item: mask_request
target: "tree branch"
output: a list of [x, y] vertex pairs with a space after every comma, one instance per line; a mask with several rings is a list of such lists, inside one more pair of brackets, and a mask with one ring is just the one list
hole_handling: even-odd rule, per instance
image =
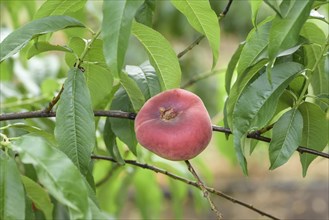
[[[176, 180], [183, 182], [187, 184], [195, 187], [201, 189], [199, 183], [195, 181], [192, 181], [176, 175], [160, 168], [144, 163], [141, 163], [134, 160], [125, 160], [125, 163], [145, 169], [153, 171], [157, 173], [160, 173], [169, 177]], [[243, 202], [215, 189], [207, 186], [205, 186], [208, 192], [209, 192], [216, 195], [226, 199], [236, 204], [240, 205], [256, 212], [263, 216], [265, 216], [271, 219], [278, 220], [279, 218], [273, 216], [257, 208], [250, 204]], [[110, 157], [98, 155], [92, 155], [91, 158], [93, 159], [106, 160], [116, 163], [118, 162], [114, 159]]]
[[[24, 112], [12, 113], [8, 113], [0, 114], [0, 121], [13, 120], [19, 119], [36, 118], [40, 118], [55, 117], [56, 113], [52, 111], [47, 113], [44, 109], [39, 111]], [[103, 110], [98, 110], [100, 111], [94, 111], [94, 115], [97, 117], [110, 117], [127, 119], [134, 120], [136, 116], [136, 113], [126, 112], [121, 111], [117, 110], [111, 110], [107, 111]], [[329, 159], [329, 154], [327, 153], [315, 150], [301, 146], [300, 145], [297, 149], [298, 152], [302, 154], [303, 153], [313, 154], [314, 155]], [[266, 137], [262, 136], [257, 132], [252, 132], [247, 135], [247, 139], [248, 138], [259, 140], [267, 143], [271, 142], [271, 138]], [[219, 126], [213, 125], [212, 127], [214, 131], [223, 133], [228, 134], [232, 134], [232, 131], [230, 129]]]

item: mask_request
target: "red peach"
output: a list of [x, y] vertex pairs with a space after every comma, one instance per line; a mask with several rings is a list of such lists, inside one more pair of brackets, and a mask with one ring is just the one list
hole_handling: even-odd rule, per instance
[[181, 89], [173, 89], [161, 93], [151, 98], [146, 102], [137, 115], [135, 121], [135, 131], [138, 142], [147, 149], [151, 151], [159, 156], [167, 159], [176, 161], [181, 160], [188, 160], [198, 155], [206, 148], [210, 141], [212, 136], [212, 127], [209, 115], [201, 99], [191, 92]]

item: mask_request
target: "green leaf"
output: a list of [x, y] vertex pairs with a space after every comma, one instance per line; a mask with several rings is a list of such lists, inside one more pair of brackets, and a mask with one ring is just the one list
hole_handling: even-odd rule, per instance
[[249, 0], [250, 6], [251, 4], [252, 19], [251, 18], [253, 26], [256, 27], [257, 27], [257, 17], [259, 9], [262, 3], [262, 0]]
[[273, 130], [272, 140], [269, 146], [269, 155], [271, 164], [270, 169], [272, 170], [286, 163], [298, 147], [302, 139], [303, 121], [303, 117], [298, 109], [292, 109], [287, 112], [285, 112], [275, 124]]
[[[327, 40], [326, 41], [326, 36], [324, 32], [315, 24], [310, 22], [306, 22], [301, 31], [301, 35], [307, 39], [311, 43], [309, 44], [303, 45], [305, 56], [305, 64], [307, 68], [312, 69], [315, 67], [314, 71], [310, 80], [312, 88], [313, 94], [316, 96], [327, 94], [329, 94], [329, 86], [328, 88], [329, 80], [329, 72], [326, 66], [329, 61], [328, 59], [328, 55], [323, 59], [319, 62], [317, 66], [315, 66], [317, 60], [321, 58], [322, 54], [322, 49], [325, 45]], [[316, 103], [321, 106], [324, 111], [327, 107], [322, 103], [316, 99]]]
[[[322, 111], [319, 106], [308, 102], [303, 102], [299, 107], [299, 111], [301, 112], [303, 119], [303, 125], [302, 140], [301, 145], [305, 147], [319, 151], [323, 151], [328, 141], [328, 120], [326, 117], [326, 113]], [[305, 153], [300, 155], [300, 160], [302, 165], [303, 171], [303, 176], [305, 177], [308, 168], [310, 164], [317, 156]]]
[[25, 219], [25, 195], [23, 186], [20, 178], [20, 174], [18, 168], [14, 159], [9, 156], [3, 151], [0, 148], [0, 219], [9, 220], [21, 219]]
[[152, 23], [153, 14], [155, 10], [156, 5], [156, 1], [154, 0], [145, 0], [143, 4], [140, 7], [136, 13], [135, 18], [138, 23], [141, 23], [147, 26], [152, 27]]
[[264, 73], [248, 86], [246, 88], [242, 93], [237, 102], [233, 111], [233, 127], [234, 143], [238, 159], [245, 175], [247, 172], [246, 162], [243, 153], [242, 147], [243, 139], [249, 131], [257, 130], [265, 126], [273, 116], [276, 108], [272, 107], [277, 105], [279, 98], [285, 89], [298, 73], [303, 70], [303, 66], [297, 63], [289, 62], [275, 65], [272, 71], [272, 83], [270, 83], [267, 77]]
[[86, 5], [87, 0], [71, 1], [73, 0], [63, 0], [59, 1], [55, 0], [46, 0], [40, 7], [34, 16], [34, 19], [39, 18], [45, 17], [53, 15], [62, 15], [66, 14], [70, 12], [75, 12], [84, 7], [85, 3]]
[[125, 162], [122, 157], [118, 148], [117, 142], [116, 141], [116, 137], [112, 129], [110, 121], [112, 120], [109, 118], [107, 118], [105, 123], [103, 133], [103, 137], [106, 147], [110, 154], [118, 163], [118, 164], [123, 165], [125, 164]]
[[72, 27], [85, 27], [82, 23], [75, 19], [67, 16], [51, 16], [35, 20], [19, 28], [7, 36], [0, 44], [1, 51], [0, 54], [0, 62], [8, 58], [16, 53], [25, 46], [32, 39], [41, 35]]
[[230, 92], [232, 79], [234, 72], [235, 69], [238, 62], [240, 58], [241, 53], [245, 44], [246, 43], [240, 43], [239, 46], [233, 55], [228, 64], [228, 66], [225, 75], [225, 88], [228, 95]]
[[83, 74], [80, 69], [74, 68], [69, 71], [67, 79], [64, 84], [64, 90], [59, 101], [56, 116], [56, 125], [55, 136], [60, 149], [69, 157], [78, 168], [82, 174], [86, 176], [89, 171], [89, 167], [91, 159], [90, 158], [92, 152], [95, 144], [95, 126], [93, 110], [87, 85]]
[[[134, 185], [136, 189], [136, 195], [135, 197], [137, 206], [139, 207], [142, 216], [144, 220], [145, 219], [157, 218], [160, 212], [161, 212], [162, 204], [162, 200], [163, 198], [162, 193], [156, 181], [155, 176], [152, 172], [144, 172], [141, 170], [137, 170], [134, 177]], [[148, 187], [144, 187], [147, 183]]]
[[270, 30], [272, 22], [272, 18], [270, 17], [271, 18], [267, 19], [259, 25], [257, 29], [255, 28], [250, 32], [247, 38], [245, 45], [242, 50], [240, 57], [239, 63], [237, 69], [238, 75], [242, 74], [248, 67], [250, 67], [258, 62], [263, 59], [268, 57], [266, 49], [268, 45], [269, 30]]
[[65, 46], [55, 45], [53, 45], [47, 42], [41, 41], [37, 41], [39, 42], [34, 43], [29, 49], [27, 53], [27, 59], [29, 59], [34, 56], [44, 52], [53, 51], [60, 51], [67, 52], [71, 53], [72, 51], [71, 49]]
[[151, 66], [149, 62], [145, 62], [139, 66], [126, 65], [125, 70], [132, 79], [134, 79], [137, 84], [142, 92], [146, 100], [152, 97], [161, 92], [161, 86], [157, 75], [155, 69]]
[[135, 112], [138, 112], [141, 108], [145, 102], [145, 99], [140, 89], [137, 84], [133, 79], [129, 77], [127, 73], [123, 72], [120, 75], [120, 82], [126, 91], [129, 97]]
[[33, 165], [36, 171], [38, 177], [38, 181], [44, 186], [51, 195], [61, 203], [67, 206], [71, 214], [71, 218], [78, 219], [90, 219], [91, 217], [90, 208], [88, 202], [88, 190], [82, 176], [69, 158], [63, 153], [47, 143], [40, 137], [24, 136], [20, 140], [13, 144], [14, 150], [18, 151], [20, 157], [23, 163]]
[[143, 2], [142, 0], [122, 0], [118, 1], [104, 1], [103, 10], [103, 17], [102, 28], [104, 44], [104, 48], [103, 48], [106, 61], [112, 73], [116, 76], [120, 73], [124, 63], [125, 54], [127, 49], [131, 30], [132, 22], [137, 11]]
[[217, 62], [219, 53], [220, 31], [219, 25], [218, 23], [218, 19], [214, 11], [211, 7], [209, 1], [182, 0], [171, 0], [172, 4], [182, 13], [185, 15], [188, 21], [194, 29], [201, 33], [205, 35], [209, 42], [213, 55], [213, 62], [212, 67], [214, 68]]
[[299, 38], [299, 34], [301, 29], [308, 17], [312, 8], [313, 0], [307, 1], [294, 1], [293, 5], [289, 9], [285, 17], [281, 17], [277, 15], [272, 22], [272, 26], [270, 30], [268, 51], [270, 59], [273, 60], [278, 55], [280, 51], [283, 51], [293, 47], [298, 43]]
[[[134, 121], [132, 120], [123, 119], [115, 118], [110, 118], [111, 126], [115, 135], [123, 142], [127, 145], [130, 151], [135, 155], [137, 155], [137, 149], [136, 151], [137, 141], [134, 129]], [[134, 110], [128, 95], [125, 90], [121, 87], [115, 94], [110, 109], [113, 110], [119, 110], [127, 112], [133, 112]]]
[[279, 6], [278, 0], [264, 0], [265, 3], [270, 7], [281, 17], [283, 17], [281, 13], [281, 10]]
[[162, 90], [166, 90], [179, 87], [181, 79], [181, 70], [179, 64], [178, 59], [174, 51], [167, 40], [159, 33], [152, 29], [144, 25], [134, 22], [132, 28], [132, 32], [143, 45], [147, 51], [149, 55], [152, 64], [156, 70], [156, 72], [160, 80]]
[[21, 176], [27, 196], [33, 201], [34, 205], [44, 213], [46, 219], [48, 220], [52, 219], [52, 214], [54, 206], [51, 201], [49, 196], [45, 189], [43, 188], [38, 184], [29, 178], [25, 176]]

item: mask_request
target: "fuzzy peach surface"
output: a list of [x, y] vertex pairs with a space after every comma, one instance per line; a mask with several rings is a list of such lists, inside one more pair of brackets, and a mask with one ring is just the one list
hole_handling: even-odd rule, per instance
[[188, 160], [193, 158], [199, 154], [206, 148], [210, 141], [212, 136], [212, 129], [210, 117], [201, 99], [191, 92], [181, 89], [173, 89], [161, 93], [153, 97], [147, 101], [137, 115], [135, 121], [135, 131], [138, 142], [147, 149], [161, 157], [171, 160], [177, 161], [182, 160]]

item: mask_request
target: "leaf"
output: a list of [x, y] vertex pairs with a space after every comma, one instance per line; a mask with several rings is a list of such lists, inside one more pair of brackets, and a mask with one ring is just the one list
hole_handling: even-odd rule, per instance
[[87, 1], [88, 0], [71, 1], [73, 0], [63, 0], [59, 1], [55, 0], [46, 0], [40, 7], [34, 16], [34, 19], [39, 18], [45, 17], [53, 15], [62, 15], [66, 14], [70, 12], [75, 12], [84, 7]]
[[269, 31], [271, 27], [272, 21], [271, 23], [272, 18], [271, 17], [260, 24], [259, 24], [257, 29], [255, 28], [250, 32], [247, 38], [245, 45], [242, 50], [237, 68], [238, 75], [242, 74], [247, 68], [253, 65], [263, 59], [268, 57], [266, 50], [268, 43]]
[[21, 219], [25, 219], [25, 195], [23, 186], [20, 178], [20, 174], [18, 168], [14, 159], [9, 156], [3, 151], [0, 148], [0, 219], [8, 220]]
[[283, 17], [281, 13], [281, 10], [279, 6], [278, 0], [264, 0], [265, 3], [270, 7], [281, 17]]
[[89, 92], [85, 80], [84, 76], [80, 69], [74, 68], [69, 71], [67, 79], [64, 84], [64, 90], [59, 101], [56, 113], [56, 123], [55, 136], [59, 146], [59, 149], [63, 151], [73, 162], [78, 168], [83, 175], [87, 176], [91, 159], [90, 158], [92, 152], [95, 144], [95, 126], [93, 110]]
[[27, 196], [33, 201], [34, 205], [44, 213], [46, 219], [48, 220], [52, 219], [52, 214], [54, 206], [52, 203], [48, 194], [41, 186], [29, 178], [25, 176], [21, 176]]
[[124, 63], [125, 54], [127, 49], [131, 30], [132, 22], [137, 11], [143, 2], [142, 0], [121, 0], [119, 1], [104, 1], [103, 10], [103, 17], [102, 28], [104, 44], [103, 48], [106, 61], [113, 75], [116, 76], [120, 73]]
[[[157, 184], [154, 173], [148, 172], [142, 172], [142, 170], [137, 170], [134, 177], [134, 185], [136, 189], [136, 192], [135, 201], [140, 210], [142, 218], [144, 219], [157, 218], [161, 210], [162, 206], [163, 195], [159, 187], [159, 184]], [[146, 184], [148, 184], [148, 187], [145, 187]]]
[[72, 51], [71, 49], [65, 46], [55, 45], [53, 45], [47, 42], [39, 41], [35, 43], [29, 48], [29, 49], [27, 53], [27, 59], [29, 59], [34, 56], [44, 52], [53, 51], [60, 51], [67, 52], [71, 53]]
[[75, 19], [67, 16], [51, 16], [35, 20], [19, 28], [7, 36], [0, 44], [1, 51], [0, 54], [0, 62], [8, 58], [16, 53], [25, 46], [32, 39], [41, 35], [72, 27], [85, 27], [82, 23]]
[[131, 102], [135, 112], [138, 112], [141, 108], [145, 102], [145, 99], [140, 89], [135, 81], [131, 78], [124, 72], [123, 71], [120, 75], [120, 82], [122, 86], [123, 86], [127, 93]]
[[[323, 59], [315, 66], [317, 60], [321, 58], [322, 54], [322, 49], [326, 43], [326, 36], [322, 30], [315, 24], [310, 22], [306, 22], [301, 31], [301, 35], [307, 39], [311, 43], [303, 45], [303, 47], [305, 54], [305, 64], [307, 68], [312, 69], [314, 68], [314, 72], [312, 73], [312, 77], [310, 80], [312, 88], [313, 94], [316, 96], [327, 94], [329, 94], [329, 86], [328, 88], [329, 80], [329, 71], [327, 71], [326, 62], [328, 63], [328, 55]], [[322, 103], [316, 100], [316, 103], [321, 106], [324, 111], [327, 107]]]
[[38, 177], [38, 181], [44, 186], [51, 195], [61, 203], [67, 206], [73, 219], [90, 219], [91, 217], [90, 208], [88, 202], [88, 191], [82, 176], [69, 158], [64, 153], [49, 145], [40, 137], [24, 136], [20, 140], [13, 144], [13, 149], [19, 152], [19, 156], [24, 164], [32, 164], [36, 171]]
[[228, 64], [228, 66], [225, 75], [225, 88], [228, 95], [230, 92], [232, 79], [234, 71], [238, 62], [239, 61], [242, 50], [245, 44], [246, 43], [240, 43], [238, 48], [237, 49], [234, 53]]
[[153, 14], [155, 10], [156, 5], [156, 1], [154, 0], [145, 0], [143, 4], [140, 7], [136, 13], [135, 18], [138, 23], [141, 23], [147, 26], [152, 27], [152, 22]]
[[219, 50], [220, 34], [220, 30], [219, 26], [218, 19], [214, 11], [211, 7], [209, 1], [182, 0], [171, 0], [172, 4], [182, 13], [185, 15], [188, 21], [194, 29], [201, 33], [205, 35], [209, 42], [213, 55], [213, 62], [212, 67], [214, 68], [217, 62], [218, 58]]
[[275, 108], [281, 95], [285, 89], [293, 79], [297, 73], [303, 70], [303, 66], [297, 63], [289, 62], [275, 65], [272, 71], [272, 83], [270, 83], [267, 77], [264, 73], [248, 86], [246, 88], [242, 93], [237, 102], [233, 111], [233, 127], [234, 143], [238, 159], [239, 162], [245, 174], [247, 173], [246, 161], [243, 155], [242, 146], [242, 139], [246, 136], [249, 131], [257, 130], [265, 126], [272, 117], [275, 112]]
[[[302, 115], [303, 119], [303, 128], [301, 145], [306, 147], [312, 149], [319, 151], [323, 151], [328, 141], [328, 120], [326, 117], [326, 113], [322, 111], [319, 106], [308, 102], [304, 102], [298, 108]], [[300, 155], [300, 160], [302, 165], [303, 171], [303, 177], [305, 177], [308, 168], [310, 164], [317, 156], [305, 153]]]
[[271, 142], [269, 146], [269, 150], [270, 162], [271, 164], [270, 169], [272, 170], [286, 163], [298, 147], [302, 139], [303, 121], [302, 115], [299, 110], [294, 108], [283, 114], [280, 118], [275, 124], [272, 131], [273, 133]]
[[152, 97], [161, 92], [161, 86], [157, 75], [155, 69], [152, 67], [148, 61], [138, 66], [126, 65], [125, 70], [132, 79], [136, 82], [143, 94], [146, 100]]
[[253, 26], [256, 28], [257, 26], [257, 18], [258, 12], [262, 2], [262, 0], [249, 0], [249, 2], [251, 6], [251, 10], [252, 14], [251, 18]]
[[278, 54], [280, 52], [295, 46], [298, 42], [299, 38], [299, 34], [301, 29], [308, 17], [310, 13], [312, 6], [313, 0], [307, 1], [294, 1], [293, 5], [292, 5], [287, 13], [287, 15], [283, 18], [277, 15], [272, 22], [272, 26], [270, 30], [268, 51], [270, 59], [273, 60]]
[[[134, 129], [134, 121], [132, 120], [123, 119], [115, 118], [110, 118], [111, 126], [115, 135], [123, 142], [127, 145], [130, 151], [135, 155], [137, 155], [137, 149], [136, 151], [137, 141]], [[125, 90], [121, 87], [115, 94], [110, 109], [113, 110], [119, 110], [127, 112], [133, 112], [134, 110], [130, 100]]]
[[181, 71], [178, 60], [174, 51], [167, 40], [159, 33], [152, 29], [144, 25], [134, 22], [132, 28], [132, 32], [143, 45], [147, 51], [149, 55], [152, 64], [156, 70], [162, 89], [162, 90], [166, 90], [179, 87], [181, 79]]
[[110, 154], [118, 163], [118, 164], [123, 165], [125, 164], [125, 162], [122, 157], [118, 148], [117, 142], [116, 141], [116, 137], [112, 129], [110, 121], [112, 120], [109, 118], [107, 118], [104, 126], [103, 137], [106, 147]]

